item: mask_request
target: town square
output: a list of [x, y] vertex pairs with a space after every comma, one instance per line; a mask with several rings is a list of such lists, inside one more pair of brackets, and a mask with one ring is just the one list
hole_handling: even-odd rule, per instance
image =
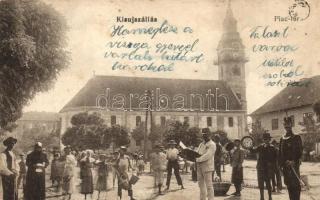
[[320, 200], [320, 55], [318, 51], [320, 47], [319, 4], [316, 0], [144, 0], [0, 0], [0, 200], [215, 200]]

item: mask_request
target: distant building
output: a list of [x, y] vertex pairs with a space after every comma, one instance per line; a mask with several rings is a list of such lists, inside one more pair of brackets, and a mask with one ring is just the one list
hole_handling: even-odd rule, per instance
[[31, 129], [35, 127], [39, 127], [44, 130], [42, 131], [49, 132], [53, 131], [59, 128], [60, 124], [60, 117], [58, 113], [46, 112], [25, 112], [20, 119], [18, 119], [16, 123], [17, 123], [18, 127], [16, 128], [14, 132], [16, 133], [18, 137], [22, 134], [24, 130]]
[[[229, 4], [223, 26], [223, 33], [217, 49], [218, 58], [215, 63], [218, 67], [218, 80], [198, 80], [176, 79], [114, 76], [94, 76], [63, 108], [60, 112], [62, 119], [62, 124], [61, 133], [63, 134], [70, 125], [70, 120], [74, 114], [81, 112], [99, 112], [104, 119], [107, 125], [111, 126], [117, 124], [132, 130], [145, 120], [146, 112], [144, 108], [146, 107], [146, 101], [145, 90], [153, 91], [152, 108], [153, 106], [153, 120], [155, 124], [163, 124], [168, 120], [188, 121], [191, 127], [194, 126], [201, 128], [209, 128], [213, 131], [218, 130], [222, 130], [228, 132], [228, 137], [233, 138], [241, 137], [246, 134], [246, 120], [247, 114], [245, 72], [245, 64], [247, 61], [245, 57], [244, 45], [237, 30], [237, 22], [233, 15], [232, 11]], [[132, 148], [136, 145], [133, 141]]]
[[319, 122], [313, 110], [312, 106], [316, 101], [320, 100], [320, 76], [316, 76], [300, 80], [302, 86], [289, 86], [285, 88], [262, 106], [252, 113], [250, 115], [252, 118], [253, 123], [260, 123], [262, 127], [270, 132], [274, 138], [279, 139], [285, 132], [283, 125], [283, 118], [288, 116], [292, 118], [294, 122], [293, 127], [293, 131], [297, 134], [301, 134], [302, 126], [298, 124], [303, 121], [303, 117], [308, 115], [313, 116], [315, 120]]

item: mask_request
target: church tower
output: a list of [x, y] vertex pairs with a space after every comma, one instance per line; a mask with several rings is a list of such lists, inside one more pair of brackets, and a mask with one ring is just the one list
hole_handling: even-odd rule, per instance
[[239, 99], [242, 105], [242, 110], [247, 110], [246, 99], [246, 93], [245, 70], [245, 65], [246, 61], [244, 46], [237, 30], [237, 20], [234, 18], [230, 3], [229, 1], [227, 9], [226, 16], [223, 22], [223, 32], [222, 37], [218, 45], [217, 51], [218, 55], [218, 59], [216, 63], [218, 66], [218, 79], [226, 82], [232, 89]]

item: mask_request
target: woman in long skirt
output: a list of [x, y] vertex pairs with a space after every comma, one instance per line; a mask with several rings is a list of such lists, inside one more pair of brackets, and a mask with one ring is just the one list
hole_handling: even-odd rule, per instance
[[66, 146], [64, 150], [65, 150], [65, 162], [63, 174], [62, 185], [63, 193], [64, 195], [68, 195], [69, 199], [68, 197], [69, 200], [71, 199], [71, 196], [74, 190], [74, 180], [75, 168], [77, 164], [77, 161], [74, 155], [72, 153], [71, 155], [71, 150], [70, 146]]
[[92, 157], [93, 152], [91, 150], [87, 150], [86, 153], [86, 158], [85, 156], [82, 160], [81, 158], [80, 165], [81, 170], [80, 179], [82, 180], [81, 183], [81, 193], [85, 195], [85, 199], [87, 199], [87, 194], [90, 194], [92, 199], [93, 189], [93, 180], [92, 169], [94, 161], [94, 160]]
[[108, 166], [106, 162], [106, 156], [105, 154], [101, 154], [99, 158], [99, 161], [95, 164], [97, 165], [98, 177], [96, 187], [97, 192], [98, 190], [98, 200], [100, 197], [100, 193], [103, 191], [107, 192], [107, 186], [108, 170]]

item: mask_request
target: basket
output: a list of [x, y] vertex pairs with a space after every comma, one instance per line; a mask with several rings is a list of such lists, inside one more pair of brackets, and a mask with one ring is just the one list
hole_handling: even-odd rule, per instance
[[229, 182], [225, 182], [218, 180], [217, 182], [216, 179], [213, 183], [214, 191], [214, 195], [217, 196], [225, 196], [229, 190], [231, 185], [231, 183]]
[[138, 176], [132, 175], [129, 181], [129, 183], [133, 185], [137, 183], [139, 179], [139, 177]]

